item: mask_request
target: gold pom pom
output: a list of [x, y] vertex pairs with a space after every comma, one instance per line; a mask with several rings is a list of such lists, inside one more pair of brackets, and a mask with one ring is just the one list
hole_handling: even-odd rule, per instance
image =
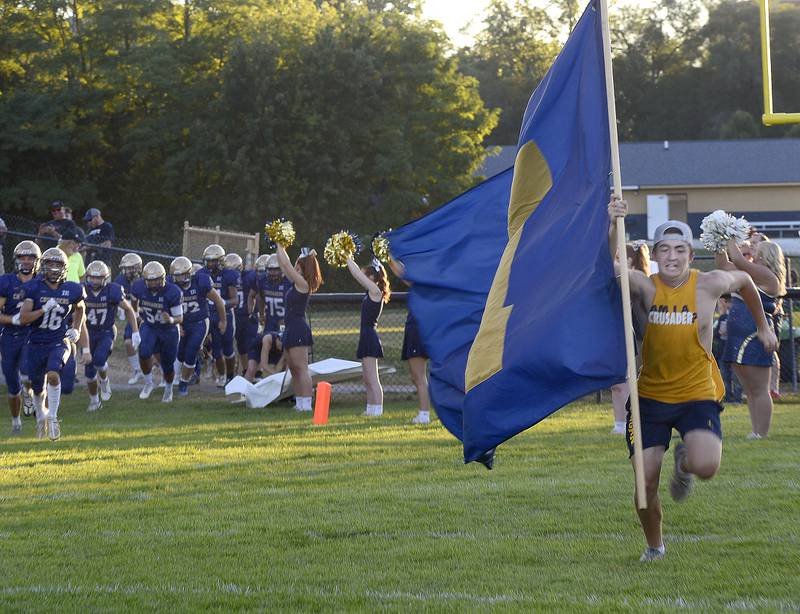
[[326, 243], [323, 254], [326, 261], [329, 265], [342, 268], [347, 266], [347, 259], [353, 257], [359, 253], [361, 248], [361, 242], [358, 236], [348, 231], [342, 230], [331, 236]]
[[295, 239], [296, 234], [290, 221], [280, 218], [265, 225], [265, 232], [271, 241], [284, 247], [288, 247], [292, 245]]
[[384, 264], [388, 263], [390, 259], [389, 242], [384, 233], [383, 232], [376, 235], [372, 242], [371, 246], [373, 255], [381, 262]]

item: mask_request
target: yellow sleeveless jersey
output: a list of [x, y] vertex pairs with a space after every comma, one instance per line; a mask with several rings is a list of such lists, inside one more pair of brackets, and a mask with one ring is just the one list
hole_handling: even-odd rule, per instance
[[650, 276], [657, 288], [649, 314], [643, 344], [643, 366], [638, 382], [639, 396], [666, 403], [679, 403], [702, 400], [720, 401], [724, 396], [724, 384], [714, 357], [700, 343], [696, 298], [696, 288], [698, 271], [693, 269], [686, 283], [677, 288], [672, 288], [662, 282], [657, 274]]

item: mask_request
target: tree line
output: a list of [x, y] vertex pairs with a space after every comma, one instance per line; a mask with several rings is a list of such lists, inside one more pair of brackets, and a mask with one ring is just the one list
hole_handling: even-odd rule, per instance
[[[278, 215], [293, 219], [303, 243], [317, 244], [344, 225], [364, 234], [406, 222], [472, 186], [488, 145], [514, 143], [527, 98], [550, 64], [583, 7], [577, 0], [556, 0], [542, 8], [527, 0], [492, 0], [473, 46], [456, 50], [438, 25], [424, 19], [414, 1], [344, 0], [325, 2], [310, 0], [19, 0], [0, 3], [0, 207], [6, 212], [43, 220], [50, 200], [61, 199], [78, 211], [97, 206], [118, 227], [118, 234], [175, 238], [185, 218], [195, 224], [252, 231]], [[798, 129], [762, 127], [757, 2], [745, 1], [663, 0], [652, 9], [627, 9], [615, 14], [612, 25], [620, 135], [625, 140], [800, 136]], [[776, 110], [797, 111], [800, 105], [800, 6], [778, 5], [773, 16], [773, 54]]]

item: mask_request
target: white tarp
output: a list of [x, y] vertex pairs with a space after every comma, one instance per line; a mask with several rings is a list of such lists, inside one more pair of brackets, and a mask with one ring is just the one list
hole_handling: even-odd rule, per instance
[[[252, 384], [242, 377], [237, 376], [225, 386], [225, 395], [239, 394], [244, 396], [247, 407], [256, 408], [262, 408], [274, 401], [291, 396], [292, 392], [291, 383], [291, 373], [287, 371], [274, 374]], [[332, 383], [344, 381], [361, 377], [362, 367], [361, 362], [329, 358], [324, 360], [309, 364], [309, 369], [313, 384], [323, 380]]]

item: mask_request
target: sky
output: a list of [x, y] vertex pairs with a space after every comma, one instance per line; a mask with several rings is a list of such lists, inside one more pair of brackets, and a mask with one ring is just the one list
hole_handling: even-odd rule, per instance
[[[443, 24], [446, 32], [456, 47], [470, 45], [473, 41], [473, 37], [481, 28], [482, 17], [489, 0], [423, 0], [423, 15], [428, 18], [437, 20]], [[610, 0], [610, 11], [613, 11], [615, 6], [624, 5], [640, 5], [651, 4], [651, 0]], [[537, 5], [546, 5], [546, 2], [536, 2]], [[466, 27], [466, 34], [460, 31]]]

